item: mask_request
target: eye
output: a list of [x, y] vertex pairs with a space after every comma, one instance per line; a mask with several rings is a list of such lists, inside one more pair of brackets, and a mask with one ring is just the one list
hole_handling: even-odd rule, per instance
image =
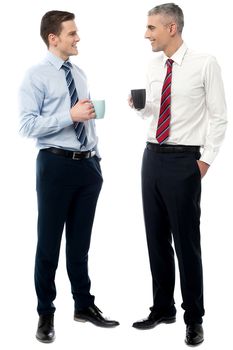
[[153, 31], [157, 28], [154, 26], [148, 26], [148, 30]]

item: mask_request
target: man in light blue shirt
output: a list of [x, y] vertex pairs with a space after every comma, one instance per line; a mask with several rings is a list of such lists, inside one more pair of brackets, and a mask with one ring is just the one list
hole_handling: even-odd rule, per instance
[[[80, 145], [74, 132], [73, 122], [78, 119], [84, 121], [87, 135], [88, 143], [84, 150], [95, 149], [98, 155], [97, 145], [98, 139], [95, 131], [94, 112], [88, 98], [89, 94], [87, 87], [86, 77], [84, 73], [81, 69], [74, 65], [71, 69], [77, 91], [79, 97], [79, 101], [75, 107], [73, 112], [78, 114], [77, 118], [71, 116], [70, 107], [70, 97], [67, 89], [67, 85], [62, 67], [64, 60], [49, 50], [46, 57], [41, 64], [33, 67], [28, 71], [25, 78], [20, 91], [21, 100], [21, 122], [20, 131], [23, 136], [31, 137], [37, 139], [37, 146], [41, 149], [52, 147], [62, 148], [74, 151], [80, 151]], [[80, 111], [81, 107], [84, 111]]]
[[55, 339], [54, 322], [55, 307], [53, 303], [56, 296], [55, 275], [58, 263], [61, 239], [64, 227], [66, 231], [66, 252], [67, 270], [74, 300], [74, 320], [79, 321], [89, 321], [98, 326], [105, 327], [111, 327], [118, 326], [119, 322], [106, 319], [94, 303], [94, 296], [90, 294], [90, 280], [88, 274], [88, 254], [93, 223], [97, 201], [103, 181], [99, 161], [99, 155], [97, 147], [98, 139], [96, 135], [94, 122], [95, 112], [89, 96], [85, 74], [81, 69], [69, 62], [69, 57], [78, 54], [77, 45], [80, 39], [77, 33], [74, 14], [61, 11], [49, 11], [43, 17], [41, 23], [41, 35], [48, 48], [47, 56], [42, 63], [31, 68], [27, 73], [20, 89], [20, 133], [24, 136], [36, 139], [39, 152], [37, 159], [37, 188], [38, 210], [38, 237], [35, 267], [35, 285], [38, 301], [37, 309], [39, 316], [39, 321], [36, 336], [39, 341], [48, 343]]

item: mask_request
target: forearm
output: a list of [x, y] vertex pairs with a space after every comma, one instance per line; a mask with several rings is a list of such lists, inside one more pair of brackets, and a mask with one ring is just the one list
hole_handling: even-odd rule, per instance
[[156, 112], [155, 104], [153, 102], [147, 101], [144, 109], [138, 110], [136, 111], [139, 116], [144, 119], [148, 118], [154, 115]]
[[20, 134], [25, 137], [34, 138], [42, 137], [50, 135], [58, 132], [65, 127], [69, 126], [73, 123], [70, 116], [70, 112], [65, 112], [59, 114], [57, 113], [54, 115], [46, 117], [39, 115], [35, 115], [32, 113], [26, 113], [21, 115], [20, 124]]
[[210, 165], [214, 160], [218, 153], [221, 145], [224, 139], [225, 134], [227, 126], [227, 122], [226, 113], [224, 113], [220, 116], [212, 117], [210, 119], [208, 135], [207, 135], [205, 144], [204, 145], [204, 150], [200, 159], [202, 161]]

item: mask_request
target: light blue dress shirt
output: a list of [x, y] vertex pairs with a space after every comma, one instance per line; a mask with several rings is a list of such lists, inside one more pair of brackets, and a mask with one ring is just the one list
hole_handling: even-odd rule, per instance
[[[80, 151], [80, 144], [76, 136], [70, 113], [70, 97], [67, 85], [64, 70], [60, 68], [65, 61], [48, 51], [47, 55], [44, 61], [28, 70], [22, 83], [19, 91], [20, 117], [20, 135], [37, 139], [37, 147], [40, 149], [51, 147], [55, 147], [75, 151]], [[89, 98], [89, 94], [86, 77], [83, 71], [73, 64], [72, 71], [79, 99], [84, 99]], [[95, 149], [99, 157], [97, 147], [98, 139], [96, 135], [95, 125], [95, 121], [92, 119], [84, 122], [86, 130], [88, 142], [86, 148], [82, 146], [82, 151]]]

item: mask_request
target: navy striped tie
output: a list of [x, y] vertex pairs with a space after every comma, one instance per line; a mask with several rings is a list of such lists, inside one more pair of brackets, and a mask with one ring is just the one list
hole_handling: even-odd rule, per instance
[[[65, 75], [68, 88], [70, 96], [71, 102], [71, 107], [72, 107], [79, 101], [78, 96], [73, 77], [71, 71], [72, 64], [69, 62], [64, 62], [61, 68], [65, 71]], [[85, 126], [83, 122], [75, 122], [73, 123], [75, 132], [78, 140], [80, 142], [81, 146], [86, 146], [87, 142], [87, 138], [86, 133]]]
[[161, 98], [161, 104], [159, 117], [156, 134], [156, 138], [159, 144], [163, 143], [168, 139], [169, 135], [170, 128], [171, 110], [171, 93], [172, 71], [172, 65], [174, 61], [172, 59], [168, 59], [166, 62], [167, 66], [167, 73], [163, 84]]

